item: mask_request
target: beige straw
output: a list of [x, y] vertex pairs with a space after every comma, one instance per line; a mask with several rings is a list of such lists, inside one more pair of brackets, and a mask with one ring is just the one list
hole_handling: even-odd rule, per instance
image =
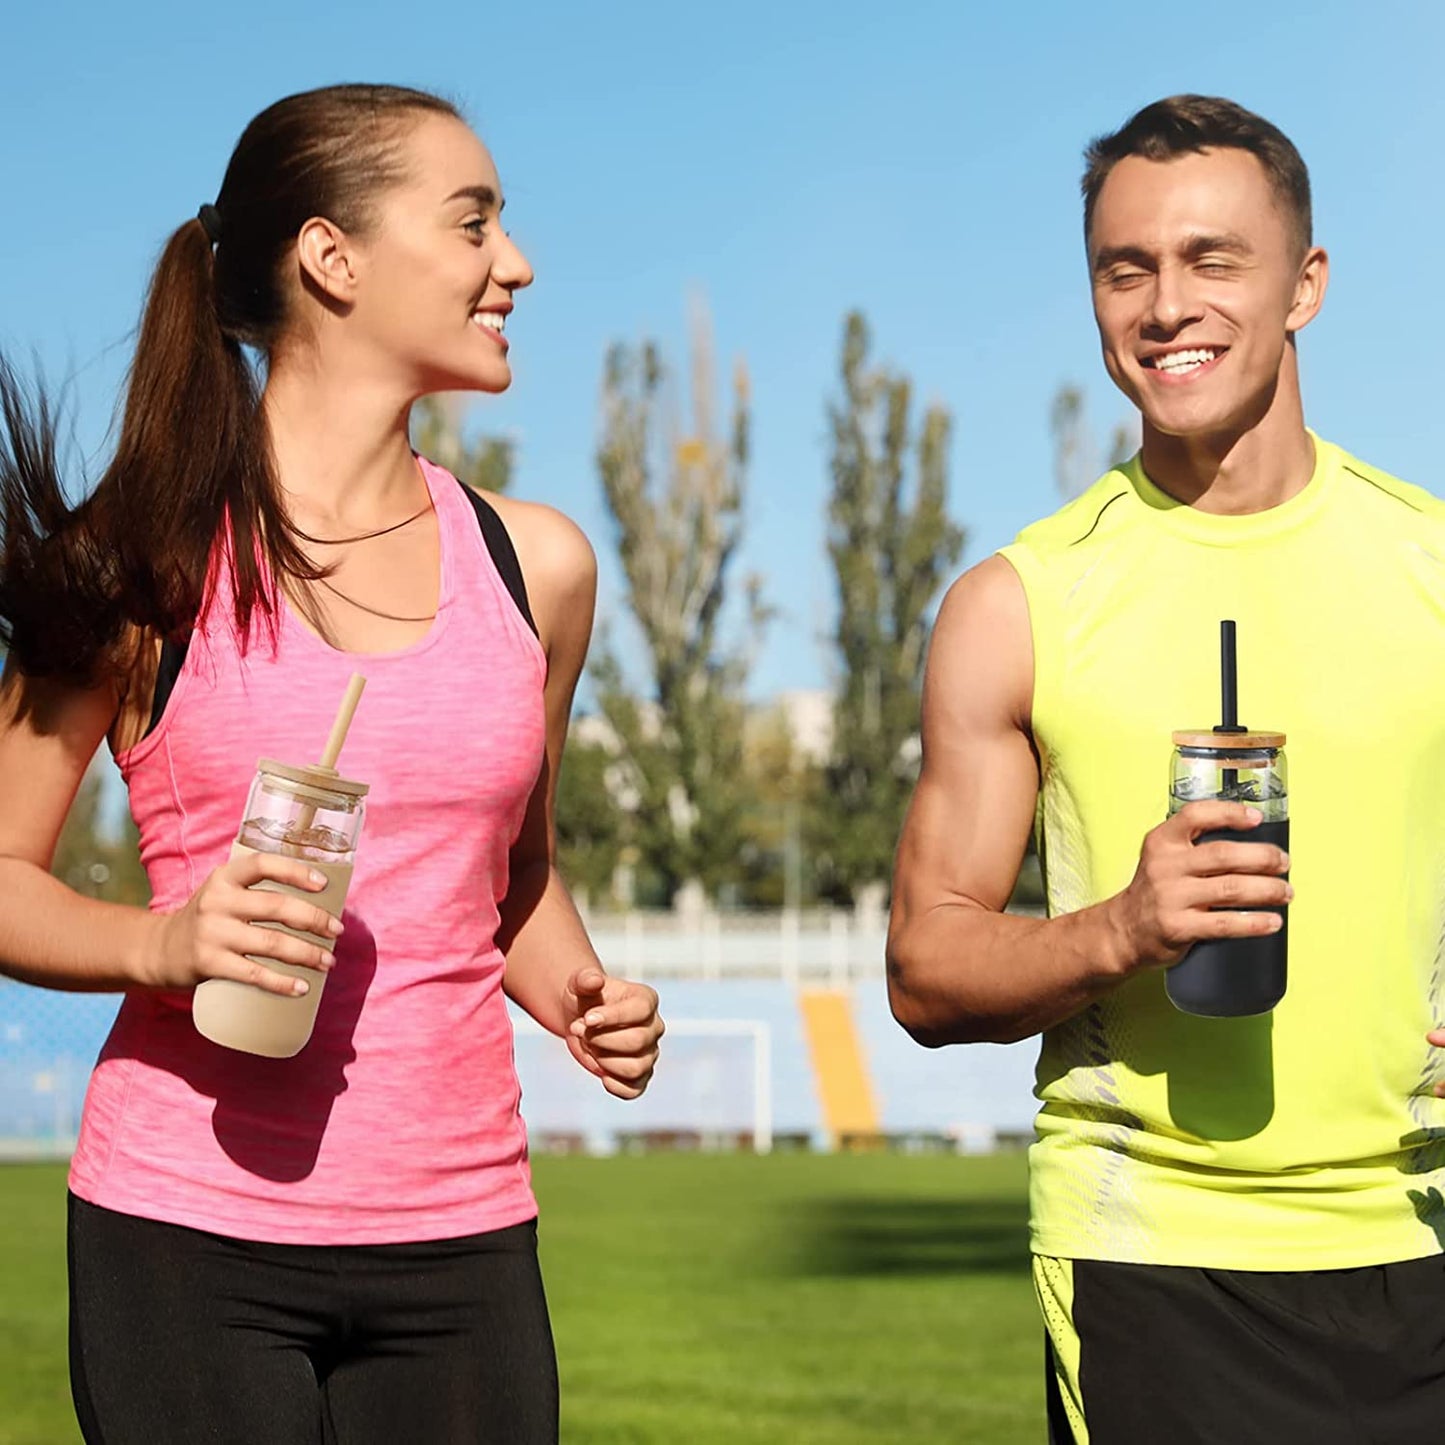
[[[315, 765], [317, 771], [336, 773], [336, 766], [366, 681], [363, 675], [353, 673], [326, 744], [320, 763]], [[306, 804], [297, 813], [294, 826], [297, 832], [304, 832], [312, 826], [316, 811], [316, 805]], [[282, 851], [289, 851], [294, 846], [299, 853], [299, 845], [290, 845]]]
[[335, 769], [362, 692], [366, 684], [365, 676], [353, 673], [318, 767], [326, 769]]

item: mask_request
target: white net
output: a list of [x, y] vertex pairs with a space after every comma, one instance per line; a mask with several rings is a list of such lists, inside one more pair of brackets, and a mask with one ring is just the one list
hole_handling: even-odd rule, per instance
[[116, 995], [79, 995], [37, 989], [0, 979], [0, 1157], [67, 1156], [74, 1144], [89, 1075], [120, 1002]]
[[744, 1147], [766, 1152], [772, 1145], [771, 1035], [767, 1023], [756, 1020], [668, 1020], [665, 1064], [641, 1099], [624, 1102], [607, 1095], [599, 1080], [580, 1067], [561, 1040], [515, 1016], [517, 1069], [522, 1087], [522, 1110], [532, 1138], [539, 1148], [561, 1147], [605, 1151], [633, 1146], [702, 1147]]
[[[771, 1148], [773, 1140], [773, 1079], [772, 1034], [768, 1022], [755, 1019], [669, 1019], [665, 1064], [642, 1099], [623, 1102], [612, 1097], [573, 1058], [563, 1042], [513, 1011], [517, 1066], [523, 1092], [522, 1110], [537, 1148], [574, 1148], [602, 1152], [636, 1146]], [[116, 995], [84, 995], [37, 989], [0, 979], [0, 1157], [66, 1156], [74, 1148], [88, 1078], [120, 1002]]]

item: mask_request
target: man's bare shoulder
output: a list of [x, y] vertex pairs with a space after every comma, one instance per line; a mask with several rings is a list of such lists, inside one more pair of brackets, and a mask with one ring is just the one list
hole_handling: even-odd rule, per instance
[[931, 713], [1025, 726], [1031, 709], [1033, 660], [1028, 602], [1018, 574], [1006, 558], [995, 553], [966, 571], [951, 585], [941, 605], [932, 640], [924, 695], [925, 719]]
[[949, 586], [940, 609], [939, 624], [943, 625], [946, 617], [951, 626], [968, 625], [978, 621], [1005, 621], [1020, 608], [1026, 609], [1023, 587], [1016, 569], [1004, 555], [995, 552], [964, 572]]

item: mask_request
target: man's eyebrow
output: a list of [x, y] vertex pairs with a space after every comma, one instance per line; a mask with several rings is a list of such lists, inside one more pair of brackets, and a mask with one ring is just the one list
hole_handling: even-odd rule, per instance
[[484, 209], [496, 208], [499, 212], [504, 204], [499, 205], [496, 194], [492, 188], [486, 185], [470, 185], [461, 187], [446, 198], [448, 203], [458, 199], [470, 199]]
[[1151, 253], [1141, 247], [1125, 245], [1102, 248], [1095, 256], [1092, 263], [1092, 270], [1098, 273], [1120, 264], [1131, 264], [1147, 269], [1153, 268], [1156, 263], [1155, 258]]
[[1247, 239], [1237, 233], [1228, 232], [1198, 234], [1190, 238], [1183, 248], [1184, 254], [1193, 259], [1214, 252], [1228, 252], [1240, 255], [1253, 255], [1253, 248]]
[[[1222, 252], [1243, 256], [1253, 255], [1253, 248], [1246, 238], [1234, 232], [1202, 233], [1190, 235], [1179, 249], [1188, 260], [1196, 260], [1205, 255]], [[1093, 259], [1092, 269], [1095, 274], [1101, 273], [1117, 265], [1133, 265], [1145, 269], [1153, 269], [1158, 263], [1155, 254], [1140, 246], [1120, 245], [1102, 248]]]

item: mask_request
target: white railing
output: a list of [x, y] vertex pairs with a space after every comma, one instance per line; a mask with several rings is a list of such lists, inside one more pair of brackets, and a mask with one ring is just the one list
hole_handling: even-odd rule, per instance
[[593, 913], [587, 919], [589, 934], [606, 966], [631, 978], [693, 978], [711, 981], [732, 978], [780, 979], [788, 983], [823, 982], [840, 988], [855, 980], [878, 978], [884, 973], [885, 919], [861, 919], [841, 911], [676, 914], [668, 912]]
[[606, 967], [631, 979], [684, 978], [712, 981], [730, 978], [780, 979], [790, 984], [813, 983], [842, 988], [853, 982], [880, 979], [885, 971], [886, 917], [876, 914], [859, 916], [847, 910], [772, 911], [684, 913], [662, 911], [592, 912], [587, 917], [588, 931]]

